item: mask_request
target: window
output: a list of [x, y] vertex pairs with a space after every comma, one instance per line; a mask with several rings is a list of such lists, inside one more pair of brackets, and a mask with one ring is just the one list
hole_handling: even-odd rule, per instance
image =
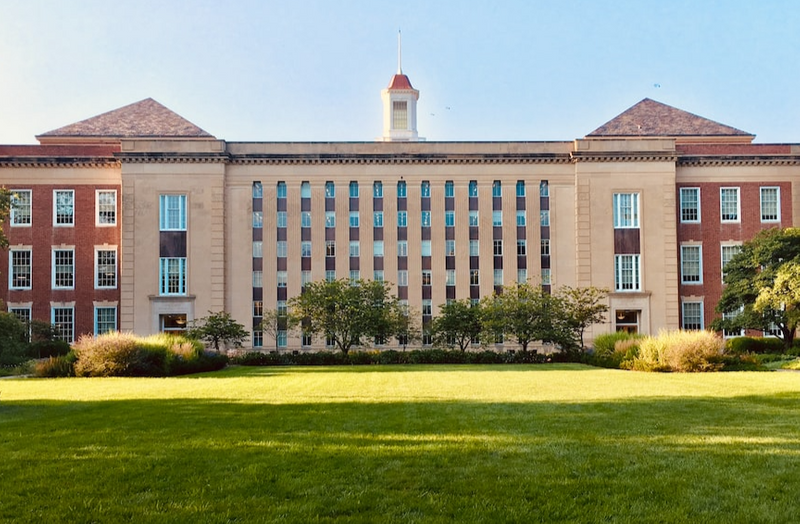
[[762, 187], [760, 190], [760, 202], [761, 222], [775, 222], [780, 221], [780, 188], [776, 187]]
[[477, 227], [479, 224], [479, 215], [477, 210], [470, 210], [469, 213], [469, 218], [468, 222], [469, 226], [473, 227]]
[[373, 183], [373, 197], [377, 199], [383, 198], [383, 188], [382, 183], [383, 182], [377, 181]]
[[456, 281], [455, 270], [453, 269], [450, 269], [446, 270], [446, 280], [445, 285], [448, 286], [454, 286], [456, 285]]
[[52, 282], [53, 289], [74, 289], [74, 249], [53, 249], [52, 256], [53, 269]]
[[357, 270], [350, 270], [349, 277], [350, 283], [352, 284], [356, 284], [356, 283], [360, 278], [360, 270], [355, 269]]
[[526, 256], [527, 252], [527, 243], [525, 239], [518, 239], [517, 242], [517, 255], [520, 256]]
[[424, 198], [430, 198], [430, 183], [427, 181], [423, 181], [421, 184], [421, 197]]
[[301, 182], [301, 191], [300, 193], [301, 199], [307, 198], [311, 198], [311, 190], [310, 183], [306, 181], [302, 181], [304, 182]]
[[159, 295], [186, 295], [186, 258], [160, 258], [159, 263], [160, 278]]
[[349, 244], [349, 256], [352, 257], [359, 257], [360, 255], [360, 245], [359, 241], [351, 241]]
[[312, 343], [312, 335], [308, 333], [304, 332], [302, 334], [301, 343], [302, 347], [310, 347]]
[[406, 270], [398, 270], [397, 285], [401, 287], [409, 286], [408, 285], [408, 271]]
[[541, 273], [542, 285], [551, 285], [551, 269], [549, 268], [542, 268]]
[[263, 213], [261, 212], [253, 212], [253, 228], [262, 228], [263, 226]]
[[263, 301], [261, 300], [254, 300], [252, 306], [252, 316], [255, 317], [263, 317]]
[[400, 257], [407, 257], [408, 255], [408, 242], [404, 240], [402, 240], [397, 242], [397, 256]]
[[252, 287], [255, 288], [262, 288], [263, 286], [263, 272], [261, 271], [253, 271], [252, 274]]
[[682, 325], [683, 329], [688, 330], [703, 330], [703, 302], [682, 302], [682, 316], [683, 320]]
[[540, 226], [544, 226], [545, 227], [550, 225], [550, 214], [549, 210], [541, 210], [540, 213]]
[[116, 225], [116, 199], [117, 193], [113, 190], [98, 190], [95, 195], [96, 213], [96, 226], [112, 226]]
[[639, 193], [615, 193], [613, 196], [613, 212], [614, 228], [639, 228]]
[[525, 268], [521, 268], [517, 270], [517, 283], [522, 284], [526, 283], [527, 281], [527, 269]]
[[336, 220], [336, 216], [334, 211], [326, 211], [325, 218], [325, 227], [328, 228], [335, 228]]
[[497, 227], [502, 226], [502, 211], [500, 210], [495, 210], [492, 212], [492, 216], [493, 226]]
[[352, 198], [358, 198], [359, 196], [359, 186], [357, 182], [353, 181], [352, 180], [349, 184], [349, 197]]
[[287, 188], [285, 182], [281, 182], [283, 181], [277, 183], [276, 188], [276, 195], [278, 199], [286, 199], [287, 197]]
[[641, 289], [640, 276], [640, 255], [615, 255], [615, 291], [638, 291]]
[[477, 269], [470, 269], [470, 286], [479, 286], [479, 270]]
[[516, 182], [516, 196], [519, 197], [525, 197], [525, 182], [520, 180]]
[[288, 313], [287, 302], [284, 300], [277, 300], [276, 303], [276, 313], [280, 316], [286, 316]]
[[252, 333], [252, 343], [254, 348], [259, 347], [263, 347], [264, 340], [263, 339], [263, 331], [259, 330], [254, 330]]
[[384, 282], [385, 278], [384, 277], [384, 271], [382, 270], [374, 270], [373, 273], [373, 280], [379, 282]]
[[407, 196], [407, 189], [406, 182], [402, 181], [401, 181], [397, 183], [397, 197], [400, 198], [406, 198]]
[[312, 224], [311, 221], [311, 213], [309, 212], [301, 212], [301, 227], [304, 228], [310, 228]]
[[431, 241], [429, 240], [425, 240], [421, 241], [421, 247], [420, 252], [421, 256], [426, 257], [432, 256], [431, 255]]
[[117, 324], [116, 319], [117, 307], [95, 307], [94, 312], [94, 331], [95, 335], [99, 335], [105, 333], [117, 331]]
[[336, 277], [335, 270], [326, 270], [325, 275], [325, 280], [328, 282], [332, 282], [336, 280]]
[[376, 228], [382, 228], [384, 220], [383, 221], [384, 216], [382, 211], [375, 211], [373, 215], [373, 226]]
[[680, 200], [681, 222], [686, 223], [696, 223], [701, 221], [700, 208], [700, 188], [680, 188]]
[[502, 256], [503, 251], [502, 246], [502, 240], [500, 239], [494, 239], [493, 242], [493, 252], [494, 256]]
[[74, 340], [74, 309], [71, 307], [53, 307], [51, 310], [51, 322], [58, 332], [57, 338], [71, 344]]
[[301, 273], [301, 287], [306, 288], [304, 287], [312, 281], [312, 272], [308, 270], [302, 270]]
[[516, 213], [516, 225], [521, 227], [526, 225], [526, 211], [524, 210], [517, 210]]
[[287, 242], [285, 241], [277, 241], [276, 244], [276, 257], [281, 258], [286, 258], [287, 256]]
[[496, 268], [494, 269], [493, 278], [493, 285], [496, 286], [502, 286], [503, 284], [503, 269]]
[[20, 322], [27, 324], [31, 322], [31, 307], [9, 307], [9, 313], [13, 314]]
[[738, 222], [740, 213], [739, 196], [739, 188], [720, 188], [720, 202], [721, 222]]
[[359, 226], [359, 212], [357, 211], [351, 211], [349, 214], [349, 227], [354, 228], [360, 227]]
[[431, 286], [432, 274], [431, 270], [422, 270], [421, 276], [422, 278], [422, 286], [427, 286], [427, 287]]
[[261, 241], [253, 241], [252, 246], [252, 254], [253, 258], [263, 258], [263, 242]]
[[737, 254], [741, 251], [742, 247], [740, 244], [734, 244], [732, 245], [721, 245], [721, 273], [723, 284], [726, 274], [725, 267], [730, 260]]
[[[276, 224], [277, 228], [287, 228], [287, 212], [283, 211], [278, 211], [277, 213]], [[254, 227], [256, 221], [254, 219]], [[254, 215], [255, 217], [255, 212]], [[262, 226], [257, 226], [260, 227]]]
[[500, 181], [494, 181], [492, 185], [492, 197], [498, 198], [502, 196], [502, 192], [501, 183]]
[[373, 244], [373, 256], [376, 257], [383, 257], [384, 255], [384, 242], [382, 241], [374, 241]]
[[[186, 231], [186, 195], [180, 194], [178, 195], [160, 195], [160, 231]], [[261, 225], [255, 226], [255, 212], [254, 214], [254, 227], [261, 227]]]
[[550, 240], [548, 239], [541, 239], [540, 246], [540, 255], [543, 256], [549, 256], [550, 254]]
[[287, 347], [287, 329], [278, 329], [276, 333], [276, 343], [277, 347], [282, 348]]
[[70, 226], [74, 225], [74, 190], [55, 190], [53, 193], [53, 207], [54, 226]]
[[545, 181], [541, 181], [539, 186], [540, 192], [540, 197], [549, 197], [549, 185], [548, 181], [544, 180]]
[[392, 129], [398, 129], [403, 130], [408, 129], [407, 106], [407, 101], [396, 100], [392, 102]]
[[681, 247], [681, 280], [683, 284], [697, 284], [702, 283], [702, 266], [701, 245], [685, 245]]
[[31, 190], [11, 190], [10, 222], [11, 226], [30, 226], [32, 222], [31, 207], [32, 209], [32, 194]]
[[453, 211], [445, 211], [445, 226], [448, 227], [454, 227], [455, 223], [455, 212]]
[[478, 195], [478, 188], [477, 181], [471, 181], [469, 182], [468, 191], [469, 197], [477, 197]]
[[330, 258], [335, 257], [336, 253], [336, 242], [334, 241], [326, 241], [326, 257]]
[[421, 223], [422, 227], [430, 227], [431, 225], [431, 212], [429, 211], [422, 211], [421, 214]]
[[425, 316], [431, 316], [432, 314], [432, 303], [431, 299], [423, 299], [422, 302], [422, 315]]
[[325, 184], [325, 197], [328, 198], [335, 198], [335, 186], [334, 182], [328, 180]]
[[446, 240], [445, 243], [445, 255], [448, 256], [455, 256], [455, 240]]
[[302, 241], [301, 244], [301, 258], [309, 258], [311, 257], [312, 249], [312, 245], [311, 241]]
[[112, 289], [117, 287], [117, 253], [116, 249], [96, 248], [95, 255], [95, 288], [102, 289]]
[[32, 253], [30, 249], [11, 249], [9, 252], [9, 289], [31, 289], [32, 279]]
[[[743, 329], [723, 329], [723, 338], [731, 338], [740, 336], [744, 336], [745, 332]], [[743, 310], [743, 307], [733, 312], [726, 312], [722, 313], [722, 319], [723, 321], [735, 319]]]
[[263, 198], [263, 187], [261, 183], [261, 182], [256, 181], [252, 183], [252, 198], [257, 199]]
[[446, 181], [445, 184], [445, 189], [444, 193], [446, 198], [453, 198], [454, 196], [454, 185], [453, 181]]
[[472, 256], [479, 256], [480, 252], [479, 251], [479, 241], [477, 240], [470, 240], [469, 243], [469, 255]]
[[278, 288], [286, 288], [288, 283], [288, 278], [287, 271], [276, 271], [276, 284]]
[[403, 228], [403, 227], [407, 227], [407, 212], [405, 211], [398, 211], [397, 216], [397, 226]]

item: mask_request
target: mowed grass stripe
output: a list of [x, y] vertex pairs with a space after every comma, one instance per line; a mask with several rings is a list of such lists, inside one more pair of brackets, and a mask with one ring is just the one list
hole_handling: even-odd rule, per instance
[[234, 368], [198, 378], [9, 380], [0, 381], [0, 520], [10, 522], [732, 522], [792, 522], [796, 517], [800, 447], [800, 377], [791, 373], [740, 373], [689, 375], [656, 375], [563, 365], [555, 366], [460, 366], [337, 368]]

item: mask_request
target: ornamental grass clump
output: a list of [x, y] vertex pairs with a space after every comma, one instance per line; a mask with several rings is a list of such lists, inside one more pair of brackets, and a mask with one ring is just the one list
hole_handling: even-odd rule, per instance
[[724, 341], [714, 333], [707, 331], [689, 331], [676, 330], [660, 332], [658, 336], [644, 338], [639, 345], [638, 355], [631, 360], [623, 362], [624, 367], [634, 370], [645, 371], [701, 372], [721, 370], [723, 364], [724, 350]]

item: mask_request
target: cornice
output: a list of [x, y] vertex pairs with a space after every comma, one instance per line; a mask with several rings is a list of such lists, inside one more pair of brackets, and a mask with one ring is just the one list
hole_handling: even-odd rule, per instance
[[55, 168], [68, 167], [91, 168], [103, 168], [114, 167], [118, 168], [121, 165], [119, 160], [115, 158], [81, 157], [6, 157], [0, 159], [0, 168]]
[[637, 152], [602, 152], [580, 151], [573, 151], [570, 155], [572, 163], [583, 162], [674, 162], [678, 159], [678, 155], [674, 152], [659, 152], [655, 153]]
[[770, 155], [758, 156], [754, 155], [740, 156], [715, 156], [711, 155], [703, 156], [681, 156], [678, 160], [678, 165], [683, 166], [785, 166], [800, 165], [800, 155]]
[[359, 164], [369, 165], [449, 164], [556, 164], [569, 163], [569, 156], [564, 154], [542, 154], [520, 155], [484, 154], [472, 155], [388, 155], [358, 154], [268, 155], [255, 155], [241, 155], [231, 156], [229, 163], [236, 165], [285, 165], [289, 164], [302, 165]]
[[186, 153], [164, 152], [124, 153], [116, 153], [115, 157], [124, 163], [226, 163], [229, 159], [228, 153]]

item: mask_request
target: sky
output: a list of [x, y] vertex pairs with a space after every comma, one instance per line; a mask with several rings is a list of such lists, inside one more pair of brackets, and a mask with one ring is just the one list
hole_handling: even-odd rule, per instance
[[452, 0], [0, 0], [0, 144], [34, 144], [36, 135], [148, 98], [153, 98], [220, 139], [231, 141], [371, 141], [382, 135], [381, 93], [397, 70], [397, 33], [402, 31], [402, 69], [419, 92], [418, 132], [429, 141], [573, 140], [587, 134], [646, 97], [757, 135], [756, 143], [800, 143], [799, 57], [800, 43], [800, 5], [794, 0]]

